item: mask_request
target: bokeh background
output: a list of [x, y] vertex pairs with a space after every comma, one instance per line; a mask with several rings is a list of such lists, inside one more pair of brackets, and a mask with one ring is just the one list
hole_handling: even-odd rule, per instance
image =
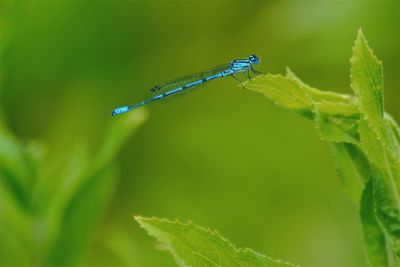
[[[4, 121], [15, 136], [25, 145], [33, 140], [41, 143], [51, 158], [62, 158], [69, 147], [83, 144], [95, 149], [106, 126], [121, 117], [111, 118], [110, 111], [115, 107], [140, 101], [147, 96], [147, 90], [156, 84], [254, 53], [262, 58], [259, 70], [270, 73], [283, 73], [287, 65], [305, 82], [319, 89], [350, 93], [349, 80], [351, 48], [358, 29], [362, 27], [370, 45], [384, 64], [385, 78], [385, 109], [400, 122], [400, 1], [112, 1], [2, 1], [0, 5], [1, 57], [1, 80], [0, 103]], [[241, 89], [233, 79], [223, 79], [213, 82], [185, 97], [148, 106], [149, 118], [135, 133], [129, 136], [115, 161], [119, 169], [117, 183], [111, 197], [91, 231], [90, 242], [74, 266], [175, 266], [172, 257], [158, 247], [133, 219], [132, 215], [154, 216], [193, 222], [216, 230], [239, 246], [249, 247], [275, 258], [282, 259], [304, 266], [346, 267], [365, 266], [356, 207], [340, 186], [329, 145], [320, 140], [311, 121], [278, 107], [260, 95]]]

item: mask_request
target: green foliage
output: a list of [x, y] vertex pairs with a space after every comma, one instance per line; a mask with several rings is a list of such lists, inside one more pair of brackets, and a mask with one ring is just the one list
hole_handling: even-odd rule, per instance
[[[305, 81], [312, 81], [313, 87], [320, 88], [325, 84], [334, 91], [345, 92], [349, 84], [346, 70], [354, 29], [360, 25], [367, 29], [375, 51], [384, 60], [385, 110], [389, 110], [397, 121], [400, 117], [398, 86], [400, 80], [398, 59], [400, 54], [397, 43], [399, 1], [289, 1], [196, 1], [186, 4], [181, 1], [165, 1], [158, 3], [146, 1], [0, 1], [0, 118], [2, 110], [11, 133], [39, 162], [39, 176], [55, 177], [72, 153], [89, 161], [98, 152], [106, 124], [111, 120], [107, 113], [116, 106], [141, 101], [150, 87], [157, 83], [253, 53], [262, 59], [260, 70], [275, 74], [288, 64]], [[316, 139], [311, 120], [305, 123], [303, 119], [273, 105], [260, 96], [235, 87], [235, 80], [229, 78], [210, 83], [194, 95], [172, 103], [150, 105], [152, 120], [134, 137], [124, 144], [124, 154], [117, 160], [123, 171], [118, 177], [118, 185], [105, 214], [96, 225], [96, 232], [81, 266], [175, 266], [169, 254], [156, 252], [148, 243], [154, 241], [127, 217], [132, 213], [177, 216], [224, 226], [218, 230], [240, 246], [245, 245], [274, 256], [307, 266], [364, 266], [359, 226], [355, 221], [357, 214], [337, 187], [339, 180], [335, 181], [329, 148]], [[30, 258], [31, 250], [14, 243], [5, 243], [0, 233], [0, 258]], [[12, 217], [24, 219], [28, 218], [6, 201], [0, 209], [9, 209]], [[14, 220], [14, 228], [23, 230], [27, 221]], [[28, 225], [29, 231], [17, 236], [28, 237], [39, 232]], [[356, 180], [353, 186], [359, 187], [357, 203], [364, 184]], [[358, 152], [352, 147], [350, 152], [345, 148], [340, 151], [349, 154]], [[92, 145], [88, 148], [76, 147], [76, 143]], [[12, 232], [5, 231], [4, 236], [11, 241]], [[15, 256], [13, 246], [24, 252]], [[1, 188], [1, 197], [10, 193]]]
[[56, 165], [49, 164], [50, 160], [46, 154], [44, 148], [37, 144], [23, 146], [3, 125], [0, 129], [0, 215], [1, 263], [5, 266], [71, 266], [79, 263], [94, 231], [99, 218], [112, 195], [116, 179], [116, 172], [113, 159], [123, 143], [143, 122], [147, 113], [142, 110], [111, 122], [101, 142], [102, 146], [97, 151], [90, 153], [85, 145], [78, 145], [69, 151], [64, 151], [64, 157], [58, 160]]
[[375, 210], [373, 186], [372, 179], [371, 179], [366, 183], [361, 200], [360, 216], [362, 224], [363, 236], [364, 234], [365, 249], [371, 266], [389, 266], [388, 257], [385, 247], [386, 245], [385, 237], [380, 227], [379, 226], [378, 221], [375, 215]]
[[273, 267], [289, 267], [294, 265], [275, 260], [249, 249], [236, 248], [227, 240], [222, 237], [216, 232], [196, 225], [192, 223], [183, 223], [176, 221], [170, 221], [165, 219], [134, 217], [139, 223], [149, 234], [153, 236], [159, 241], [166, 245], [167, 249], [172, 252], [178, 264], [182, 266], [227, 266], [254, 267], [258, 266]]
[[400, 179], [400, 170], [399, 127], [389, 115], [384, 112], [383, 95], [383, 77], [382, 64], [376, 57], [368, 46], [365, 38], [360, 30], [353, 49], [351, 76], [351, 86], [357, 96], [318, 91], [304, 84], [289, 70], [286, 76], [274, 75], [262, 75], [244, 83], [246, 88], [263, 94], [278, 104], [313, 119], [321, 138], [332, 143], [337, 164], [338, 174], [346, 190], [360, 208], [360, 218], [363, 230], [365, 250], [370, 266], [385, 266], [400, 264], [400, 203], [399, 199]]
[[[322, 139], [332, 143], [338, 174], [344, 187], [358, 207], [364, 240], [365, 252], [370, 266], [398, 266], [400, 262], [400, 202], [399, 198], [400, 182], [400, 130], [395, 121], [383, 110], [383, 77], [382, 64], [373, 53], [360, 30], [353, 50], [351, 77], [351, 86], [356, 96], [320, 91], [305, 84], [288, 69], [286, 76], [278, 75], [261, 75], [242, 84], [248, 89], [261, 93], [272, 100], [277, 104], [313, 120]], [[273, 260], [247, 249], [243, 250], [234, 248], [231, 244], [216, 233], [190, 223], [186, 224], [165, 220], [137, 217], [136, 219], [148, 233], [167, 245], [179, 263], [185, 266], [290, 266], [290, 265]]]
[[294, 111], [308, 118], [314, 118], [318, 130], [322, 139], [333, 142], [359, 143], [357, 123], [360, 116], [357, 106], [357, 99], [353, 96], [329, 92], [320, 91], [309, 86], [300, 81], [289, 69], [286, 76], [278, 75], [262, 75], [245, 82], [244, 86], [249, 89], [263, 94], [279, 105]]

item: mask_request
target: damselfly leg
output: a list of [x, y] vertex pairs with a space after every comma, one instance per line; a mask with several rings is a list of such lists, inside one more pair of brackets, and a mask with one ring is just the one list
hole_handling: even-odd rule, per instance
[[253, 73], [257, 75], [264, 74], [266, 74], [262, 72], [254, 69], [253, 65], [250, 65], [250, 67]]
[[231, 74], [232, 77], [239, 82], [240, 85], [244, 90], [245, 88], [243, 84], [243, 81], [239, 79], [236, 75], [237, 74]]

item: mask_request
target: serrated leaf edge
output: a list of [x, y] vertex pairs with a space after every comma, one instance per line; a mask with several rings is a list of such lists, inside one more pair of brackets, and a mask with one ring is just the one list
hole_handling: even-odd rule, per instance
[[[294, 267], [299, 267], [298, 265], [294, 265], [291, 263], [283, 261], [278, 259], [274, 259], [270, 257], [255, 251], [253, 249], [245, 247], [246, 248], [238, 248], [228, 239], [219, 234], [217, 230], [211, 230], [213, 229], [203, 227], [196, 224], [191, 221], [184, 223], [177, 219], [171, 220], [166, 218], [148, 217], [136, 216], [132, 217], [139, 223], [140, 227], [144, 229], [148, 234], [154, 237], [158, 240], [158, 237], [150, 233], [143, 224], [147, 223], [144, 221], [149, 221], [153, 220], [161, 223], [176, 224], [181, 225], [186, 227], [188, 226], [192, 226], [201, 230], [205, 231], [211, 235], [211, 236], [215, 236], [221, 239], [225, 243], [234, 251], [238, 253], [249, 252], [256, 254], [266, 260], [271, 260], [269, 261], [275, 262], [279, 264], [285, 264], [290, 265]], [[183, 262], [185, 262], [179, 258], [174, 249], [168, 245], [169, 249], [173, 254], [176, 258]]]

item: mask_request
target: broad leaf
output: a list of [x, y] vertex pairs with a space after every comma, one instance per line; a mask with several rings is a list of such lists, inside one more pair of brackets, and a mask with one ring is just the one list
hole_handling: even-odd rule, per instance
[[165, 219], [134, 217], [139, 223], [148, 233], [167, 246], [181, 266], [190, 266], [194, 267], [207, 266], [213, 266], [217, 267], [221, 266], [228, 267], [232, 266], [239, 267], [255, 267], [259, 266], [272, 267], [289, 267], [294, 265], [275, 260], [249, 249], [243, 249], [234, 247], [230, 242], [222, 237], [216, 232], [196, 225], [192, 223], [183, 223], [176, 221], [170, 221]]

